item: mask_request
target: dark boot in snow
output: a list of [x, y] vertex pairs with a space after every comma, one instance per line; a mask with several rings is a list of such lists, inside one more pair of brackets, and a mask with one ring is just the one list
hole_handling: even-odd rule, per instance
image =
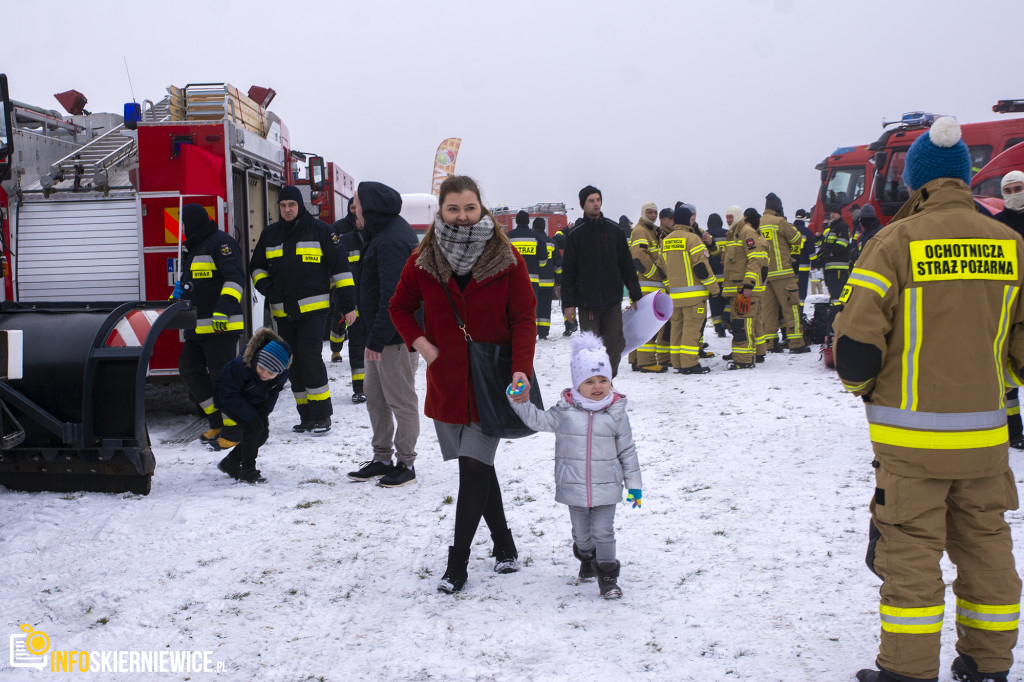
[[493, 553], [495, 560], [494, 571], [498, 573], [505, 574], [516, 572], [520, 570], [520, 564], [518, 561], [518, 554], [511, 531], [507, 529], [504, 533], [497, 535], [492, 534], [493, 546]]
[[437, 591], [449, 594], [453, 594], [461, 591], [467, 581], [468, 575], [467, 569], [470, 550], [459, 550], [454, 547], [449, 547], [447, 568], [437, 587]]
[[978, 672], [977, 665], [973, 658], [964, 654], [959, 654], [957, 658], [953, 661], [951, 668], [953, 680], [957, 682], [1007, 682], [1009, 671], [1005, 671], [996, 673], [984, 673]]
[[578, 582], [593, 582], [596, 577], [593, 567], [593, 563], [595, 558], [595, 550], [590, 550], [586, 552], [581, 551], [575, 543], [573, 543], [573, 554], [580, 562], [580, 567], [578, 577]]
[[619, 561], [599, 563], [595, 558], [592, 565], [597, 576], [601, 597], [605, 599], [616, 599], [622, 596], [621, 590], [617, 584], [617, 580], [619, 576], [620, 566]]
[[237, 479], [240, 473], [242, 464], [240, 459], [236, 456], [233, 450], [218, 463], [217, 468], [224, 473], [232, 477]]
[[857, 682], [900, 682], [903, 680], [910, 680], [911, 678], [902, 677], [898, 679], [883, 671], [868, 669], [861, 669], [856, 675]]

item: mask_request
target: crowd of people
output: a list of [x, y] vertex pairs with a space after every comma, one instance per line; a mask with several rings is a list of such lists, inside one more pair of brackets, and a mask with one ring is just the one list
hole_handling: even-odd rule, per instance
[[[263, 482], [255, 462], [280, 391], [289, 381], [299, 416], [296, 432], [320, 436], [330, 430], [332, 408], [322, 354], [326, 331], [335, 361], [348, 338], [354, 403], [365, 403], [370, 417], [373, 458], [348, 477], [393, 488], [414, 483], [420, 420], [414, 377], [420, 356], [426, 363], [425, 415], [432, 419], [442, 458], [458, 463], [459, 484], [453, 535], [438, 591], [456, 594], [467, 585], [469, 556], [481, 519], [492, 536], [495, 573], [519, 571], [518, 550], [507, 521], [496, 464], [501, 438], [483, 431], [469, 356], [471, 343], [510, 347], [508, 405], [530, 430], [555, 432], [555, 500], [568, 506], [573, 554], [580, 562], [579, 581], [597, 581], [602, 598], [622, 597], [614, 531], [614, 512], [624, 497], [636, 509], [642, 504], [641, 466], [623, 396], [613, 386], [624, 351], [623, 298], [633, 307], [647, 293], [665, 291], [674, 311], [659, 333], [627, 355], [634, 372], [705, 374], [703, 334], [709, 320], [717, 336], [732, 335], [729, 370], [752, 369], [770, 352], [808, 353], [803, 307], [812, 268], [822, 269], [834, 321], [836, 369], [846, 390], [864, 399], [876, 472], [866, 564], [881, 580], [881, 643], [875, 668], [858, 672], [861, 682], [936, 681], [945, 591], [939, 560], [945, 551], [957, 568], [957, 651], [952, 678], [961, 682], [1006, 681], [1018, 632], [1020, 588], [1005, 511], [1017, 508], [1016, 486], [1007, 457], [1009, 443], [1022, 445], [1016, 387], [1024, 382], [1024, 173], [1014, 171], [1002, 180], [1005, 209], [992, 220], [970, 198], [970, 158], [954, 120], [940, 119], [907, 153], [904, 181], [915, 192], [884, 231], [871, 205], [858, 209], [852, 230], [836, 209], [817, 238], [808, 232], [803, 210], [789, 223], [779, 196], [769, 192], [762, 210], [731, 206], [699, 227], [695, 205], [679, 201], [670, 209], [646, 202], [630, 229], [602, 215], [602, 192], [589, 184], [578, 193], [583, 217], [549, 240], [544, 225], [521, 211], [508, 234], [495, 222], [472, 178], [452, 175], [440, 187], [439, 211], [421, 241], [400, 214], [401, 196], [377, 181], [359, 183], [347, 217], [330, 227], [308, 214], [295, 187], [280, 190], [280, 220], [262, 232], [247, 273], [267, 301], [276, 329], [259, 329], [240, 357], [231, 359], [240, 337], [241, 256], [198, 204], [184, 207], [184, 269], [176, 294], [193, 301], [199, 322], [186, 336], [180, 373], [209, 422], [201, 440], [228, 453], [217, 467], [240, 482]], [[530, 403], [535, 343], [547, 337], [555, 294], [573, 340], [569, 364], [572, 383], [546, 411]]]

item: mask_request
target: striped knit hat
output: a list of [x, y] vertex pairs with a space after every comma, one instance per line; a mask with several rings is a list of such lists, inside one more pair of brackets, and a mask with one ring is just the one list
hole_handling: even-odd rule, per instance
[[276, 374], [280, 374], [286, 369], [290, 362], [291, 358], [290, 350], [284, 342], [274, 341], [269, 341], [260, 351], [257, 357], [257, 365], [265, 370]]

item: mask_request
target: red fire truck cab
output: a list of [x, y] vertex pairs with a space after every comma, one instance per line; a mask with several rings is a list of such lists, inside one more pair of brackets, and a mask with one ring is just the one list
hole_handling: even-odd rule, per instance
[[505, 206], [496, 208], [492, 210], [495, 220], [508, 231], [515, 228], [515, 216], [520, 209], [529, 213], [530, 227], [536, 218], [543, 218], [546, 223], [546, 231], [549, 237], [553, 237], [555, 233], [566, 228], [568, 221], [565, 205], [561, 203], [541, 203], [521, 208], [513, 208]]

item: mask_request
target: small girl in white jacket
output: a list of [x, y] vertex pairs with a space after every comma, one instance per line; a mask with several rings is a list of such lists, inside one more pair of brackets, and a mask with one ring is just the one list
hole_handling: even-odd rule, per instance
[[512, 406], [525, 425], [536, 431], [547, 431], [556, 433], [555, 471], [556, 501], [569, 506], [574, 554], [580, 561], [579, 580], [586, 582], [598, 578], [601, 597], [611, 599], [622, 597], [617, 582], [620, 566], [616, 558], [614, 531], [615, 506], [622, 501], [623, 487], [627, 488], [633, 507], [640, 507], [642, 486], [639, 464], [626, 409], [626, 397], [611, 390], [612, 369], [602, 341], [590, 331], [573, 338], [571, 366], [573, 387], [564, 390], [557, 405], [546, 411], [539, 410], [528, 401], [528, 389], [519, 395], [510, 395]]

